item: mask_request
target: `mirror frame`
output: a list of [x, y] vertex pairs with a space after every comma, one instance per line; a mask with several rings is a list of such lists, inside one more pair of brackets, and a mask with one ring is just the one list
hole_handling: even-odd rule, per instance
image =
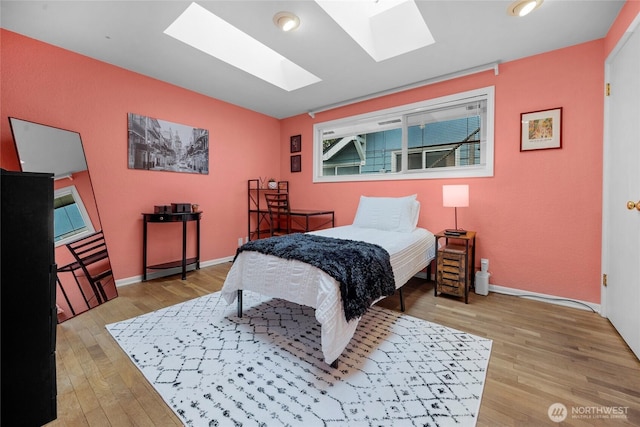
[[[80, 133], [14, 117], [8, 117], [11, 129], [17, 161], [22, 172], [42, 172], [54, 174], [54, 191], [75, 186], [85, 207], [90, 221], [96, 233], [102, 231], [101, 221]], [[85, 232], [76, 238], [56, 246], [55, 251], [56, 262], [58, 266], [56, 297], [58, 312], [58, 323], [65, 321], [117, 297], [117, 290], [113, 273], [104, 284], [106, 298], [100, 296], [101, 292], [97, 292], [88, 280], [67, 245], [88, 237]], [[98, 268], [112, 270], [108, 252], [105, 246], [106, 258]]]

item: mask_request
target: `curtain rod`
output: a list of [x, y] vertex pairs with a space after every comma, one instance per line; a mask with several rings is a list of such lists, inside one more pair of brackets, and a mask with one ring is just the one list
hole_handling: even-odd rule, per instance
[[486, 64], [446, 74], [407, 85], [398, 87], [343, 101], [337, 103], [331, 104], [308, 111], [308, 114], [313, 118], [315, 118], [315, 114], [321, 112], [372, 99], [387, 95], [393, 94], [411, 89], [429, 85], [436, 83], [470, 75], [494, 69], [495, 76], [499, 75], [498, 62], [494, 62], [492, 63]]

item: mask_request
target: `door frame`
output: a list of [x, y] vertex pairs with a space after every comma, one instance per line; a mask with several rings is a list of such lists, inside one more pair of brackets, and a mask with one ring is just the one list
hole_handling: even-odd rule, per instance
[[[609, 256], [608, 250], [610, 239], [609, 226], [610, 216], [608, 199], [609, 201], [610, 176], [611, 164], [608, 153], [608, 148], [612, 145], [610, 134], [610, 99], [605, 92], [604, 104], [603, 145], [603, 188], [602, 242], [601, 265], [601, 279], [608, 272], [609, 268], [608, 264]], [[606, 91], [606, 84], [610, 81], [611, 71], [611, 64], [613, 60], [634, 32], [640, 31], [640, 13], [638, 13], [618, 41], [613, 49], [605, 60], [604, 67], [604, 86]], [[603, 280], [601, 280], [601, 290], [600, 313], [602, 317], [608, 317], [607, 310], [607, 288]]]

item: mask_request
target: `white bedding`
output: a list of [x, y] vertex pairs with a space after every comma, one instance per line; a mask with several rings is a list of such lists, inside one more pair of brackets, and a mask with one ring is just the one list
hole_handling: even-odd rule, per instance
[[[330, 364], [339, 357], [355, 332], [359, 319], [347, 322], [343, 311], [339, 287], [335, 279], [316, 267], [294, 260], [288, 260], [252, 251], [244, 251], [239, 254], [229, 272], [222, 289], [222, 295], [230, 305], [236, 300], [238, 290], [248, 290], [315, 308], [315, 316], [321, 327], [322, 350], [325, 362]], [[349, 225], [309, 233], [330, 237], [363, 241], [380, 245], [388, 251], [397, 289], [404, 285], [410, 278], [427, 266], [435, 256], [435, 239], [432, 233], [422, 228], [417, 228], [412, 232], [398, 232], [358, 227]]]

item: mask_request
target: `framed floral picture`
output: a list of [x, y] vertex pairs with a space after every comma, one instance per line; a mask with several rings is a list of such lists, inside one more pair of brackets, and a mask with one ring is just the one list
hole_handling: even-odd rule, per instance
[[552, 109], [523, 113], [521, 115], [521, 144], [520, 151], [561, 148], [562, 146], [562, 107]]

